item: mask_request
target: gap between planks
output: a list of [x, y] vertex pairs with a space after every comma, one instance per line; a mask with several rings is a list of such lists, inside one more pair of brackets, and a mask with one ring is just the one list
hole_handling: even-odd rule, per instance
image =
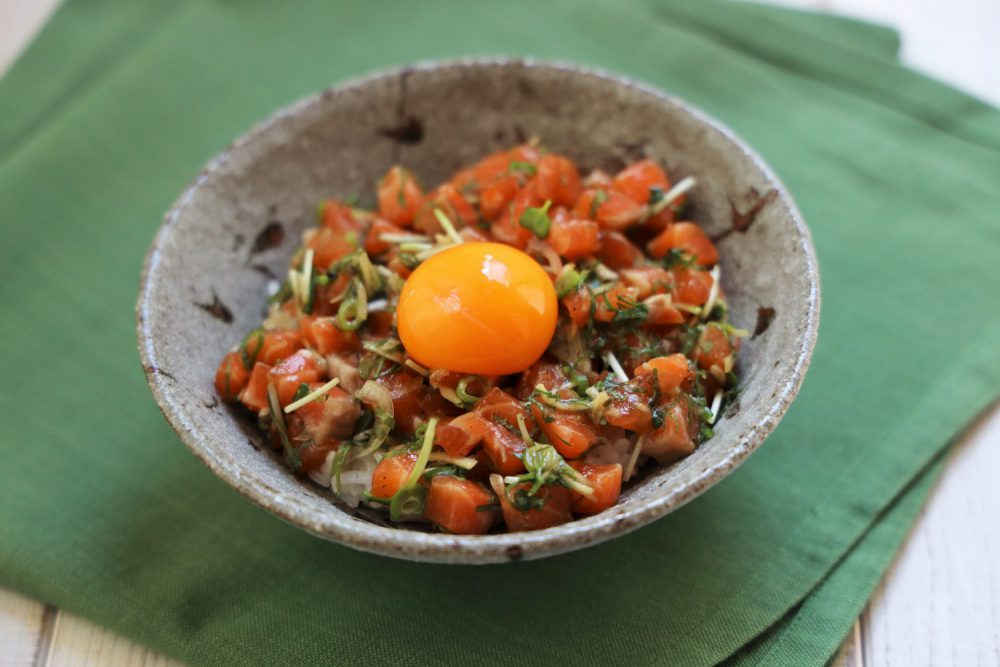
[[34, 667], [49, 667], [60, 620], [61, 614], [60, 610], [49, 604], [45, 604], [42, 617], [42, 621], [34, 658]]

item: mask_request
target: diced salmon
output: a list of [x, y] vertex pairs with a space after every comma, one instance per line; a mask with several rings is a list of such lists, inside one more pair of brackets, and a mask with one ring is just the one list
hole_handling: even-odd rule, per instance
[[676, 268], [672, 270], [674, 277], [674, 284], [673, 299], [674, 303], [681, 303], [689, 305], [698, 306], [704, 305], [710, 296], [713, 279], [709, 272], [700, 270], [684, 268]]
[[599, 235], [600, 246], [597, 252], [598, 259], [610, 268], [615, 270], [619, 270], [635, 266], [640, 263], [643, 258], [643, 251], [630, 241], [620, 232], [608, 230], [603, 230]]
[[673, 393], [678, 387], [689, 391], [694, 374], [686, 357], [680, 353], [671, 355], [653, 358], [637, 367], [634, 373], [638, 376], [647, 376], [656, 378], [660, 392], [665, 395]]
[[323, 227], [339, 235], [344, 235], [352, 233], [359, 234], [363, 227], [363, 222], [359, 220], [350, 206], [337, 200], [327, 200], [322, 204], [320, 214]]
[[590, 293], [584, 286], [580, 286], [577, 290], [569, 294], [562, 299], [562, 304], [565, 308], [569, 317], [577, 327], [582, 327], [586, 325], [590, 318], [591, 300]]
[[305, 342], [308, 347], [323, 356], [352, 351], [357, 351], [361, 349], [361, 342], [356, 332], [343, 332], [335, 324], [333, 318], [327, 317], [320, 317], [302, 316], [300, 320], [300, 328]]
[[393, 405], [396, 427], [405, 433], [412, 434], [417, 426], [417, 419], [421, 414], [421, 401], [426, 389], [422, 379], [417, 375], [404, 371], [381, 376], [375, 380], [389, 392]]
[[325, 363], [318, 355], [310, 350], [301, 350], [280, 362], [270, 370], [268, 380], [274, 384], [278, 396], [279, 404], [283, 407], [292, 402], [301, 384], [309, 384], [320, 380]]
[[271, 366], [257, 361], [252, 370], [247, 384], [240, 394], [239, 399], [242, 404], [255, 413], [259, 412], [263, 409], [268, 406], [267, 390]]
[[698, 427], [696, 414], [690, 410], [686, 399], [682, 398], [662, 406], [664, 413], [664, 420], [663, 425], [653, 430], [644, 438], [642, 453], [652, 457], [662, 464], [669, 464], [686, 456], [693, 452], [695, 447], [694, 439]]
[[378, 464], [373, 472], [372, 477], [371, 495], [378, 498], [390, 499], [401, 489], [414, 469], [418, 456], [418, 452], [414, 451], [388, 452]]
[[234, 402], [249, 380], [250, 373], [245, 367], [238, 352], [229, 352], [223, 359], [217, 370], [215, 378], [215, 388], [217, 393], [225, 402]]
[[572, 466], [584, 477], [587, 483], [594, 491], [593, 495], [588, 497], [576, 492], [571, 494], [571, 506], [574, 513], [581, 514], [595, 514], [615, 505], [620, 495], [623, 471], [621, 464], [591, 465], [579, 462], [570, 462]]
[[532, 405], [532, 412], [537, 424], [552, 446], [564, 457], [570, 459], [580, 457], [593, 446], [597, 439], [598, 435], [594, 427], [589, 424], [585, 418], [578, 414], [561, 412], [553, 409], [544, 411], [537, 405]]
[[[514, 532], [538, 530], [566, 523], [572, 520], [571, 511], [571, 495], [569, 489], [559, 486], [544, 486], [538, 491], [538, 495], [544, 503], [540, 509], [529, 509], [522, 511], [517, 509], [513, 506], [505, 493], [501, 493], [499, 497], [504, 518], [508, 530]], [[531, 485], [523, 484], [514, 487], [509, 493], [516, 494], [519, 490], [526, 491]]]
[[406, 226], [412, 223], [419, 207], [423, 200], [423, 193], [412, 173], [406, 168], [396, 165], [391, 167], [378, 185], [378, 206], [380, 215], [394, 225]]
[[690, 222], [678, 222], [669, 226], [655, 238], [647, 244], [647, 249], [652, 256], [659, 258], [666, 256], [671, 249], [679, 249], [694, 256], [699, 265], [708, 267], [712, 266], [718, 262], [718, 253], [712, 241], [700, 227]]
[[483, 453], [487, 468], [503, 475], [514, 475], [524, 472], [525, 469], [520, 457], [528, 445], [520, 436], [510, 431], [505, 427], [494, 423], [490, 423], [483, 439]]
[[576, 166], [572, 161], [565, 157], [550, 153], [545, 155], [537, 163], [537, 174], [536, 193], [544, 201], [551, 201], [554, 205], [573, 206], [579, 198], [582, 192], [581, 178]]
[[655, 393], [651, 377], [640, 375], [609, 392], [610, 396], [603, 414], [605, 421], [610, 425], [641, 433], [646, 431], [652, 426], [652, 417], [649, 404]]
[[521, 217], [527, 208], [532, 207], [536, 208], [542, 206], [545, 202], [536, 194], [533, 180], [519, 191], [501, 213], [491, 229], [493, 235], [496, 240], [513, 246], [523, 250], [534, 233], [520, 224]]
[[442, 233], [443, 229], [434, 210], [438, 210], [458, 229], [475, 224], [478, 219], [478, 214], [475, 209], [463, 195], [449, 183], [440, 186], [426, 197], [417, 212], [413, 225], [418, 231], [428, 234]]
[[493, 504], [493, 495], [476, 482], [447, 475], [437, 475], [432, 479], [426, 502], [425, 516], [430, 522], [452, 534], [485, 534], [493, 523], [494, 512], [485, 508]]
[[328, 228], [320, 228], [307, 242], [305, 247], [313, 249], [314, 255], [313, 264], [317, 271], [325, 271], [336, 261], [357, 250], [357, 244], [348, 237], [345, 233], [334, 231]]
[[[620, 231], [639, 223], [646, 214], [647, 208], [642, 204], [614, 190], [603, 191], [593, 190], [586, 190], [574, 206], [573, 213], [575, 217], [595, 220], [601, 224], [602, 228]], [[597, 192], [604, 192], [603, 196]]]
[[636, 288], [618, 284], [601, 294], [595, 295], [596, 307], [594, 316], [596, 320], [604, 322], [611, 322], [618, 311], [634, 307], [638, 301], [638, 292]]
[[615, 176], [611, 184], [611, 189], [620, 193], [641, 204], [645, 204], [649, 202], [652, 187], [658, 188], [664, 192], [670, 188], [670, 183], [664, 171], [652, 160], [646, 159], [633, 163], [625, 168]]
[[735, 350], [733, 342], [720, 325], [713, 323], [709, 323], [704, 328], [692, 353], [693, 358], [700, 368], [707, 370], [717, 367], [724, 374], [731, 370], [735, 355]]
[[458, 457], [466, 457], [480, 444], [490, 428], [490, 423], [474, 412], [469, 412], [448, 421], [443, 421], [437, 425], [435, 432], [435, 444], [441, 446], [449, 456]]
[[370, 256], [374, 257], [386, 252], [393, 246], [390, 243], [381, 239], [381, 234], [403, 234], [404, 230], [400, 227], [382, 218], [375, 218], [365, 237], [363, 246], [365, 250]]
[[510, 174], [499, 178], [483, 188], [480, 195], [480, 211], [486, 220], [495, 220], [517, 193], [520, 187], [520, 182], [517, 176]]
[[565, 259], [573, 261], [593, 255], [599, 247], [599, 242], [598, 238], [599, 228], [596, 222], [583, 219], [570, 219], [565, 221], [553, 220], [547, 237], [547, 241], [555, 252]]

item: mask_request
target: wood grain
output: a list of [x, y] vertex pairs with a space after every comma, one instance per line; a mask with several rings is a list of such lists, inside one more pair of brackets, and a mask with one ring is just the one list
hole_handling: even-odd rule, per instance
[[[994, 409], [956, 448], [940, 482], [897, 559], [833, 662], [839, 667], [899, 667], [915, 665], [1000, 665], [1000, 493], [995, 479], [1000, 469], [1000, 409]], [[778, 4], [837, 12], [896, 26], [903, 36], [902, 57], [906, 63], [1000, 105], [1000, 41], [995, 37], [1000, 24], [1000, 2], [994, 0], [777, 0]], [[0, 667], [139, 666], [173, 667], [181, 665], [80, 618], [0, 588]], [[6, 71], [55, 8], [59, 0], [5, 0], [0, 3], [0, 74]]]
[[182, 663], [177, 662], [106, 630], [90, 622], [70, 614], [61, 613], [56, 631], [52, 637], [48, 667], [181, 667]]
[[46, 606], [0, 588], [0, 665], [7, 667], [32, 667], [36, 662], [41, 645], [42, 625]]
[[4, 0], [0, 5], [0, 77], [6, 72], [59, 5], [59, 0]]
[[1000, 665], [1000, 500], [996, 475], [1000, 469], [1000, 412], [996, 411], [980, 423], [957, 447], [938, 486], [890, 572], [874, 594], [862, 633], [864, 665]]

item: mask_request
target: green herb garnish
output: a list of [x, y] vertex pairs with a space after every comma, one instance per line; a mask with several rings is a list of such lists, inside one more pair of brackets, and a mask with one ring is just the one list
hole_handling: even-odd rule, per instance
[[665, 256], [661, 260], [663, 267], [667, 269], [676, 268], [693, 268], [697, 266], [696, 256], [679, 248], [671, 248]]
[[663, 199], [666, 193], [666, 191], [660, 186], [653, 186], [649, 188], [649, 194], [648, 205], [652, 207], [660, 203]]
[[428, 462], [433, 445], [435, 429], [439, 418], [433, 417], [426, 423], [423, 436], [423, 442], [416, 462], [409, 476], [399, 490], [393, 497], [390, 504], [390, 518], [394, 521], [422, 518], [426, 501], [426, 489], [418, 483]]
[[301, 459], [299, 450], [293, 446], [288, 436], [282, 410], [279, 402], [276, 389], [273, 383], [269, 383], [267, 390], [268, 405], [272, 424], [278, 433], [283, 449], [284, 458], [287, 465], [294, 471], [301, 469]]
[[665, 413], [662, 407], [657, 407], [652, 410], [652, 425], [654, 428], [658, 428], [662, 427], [665, 421]]
[[590, 217], [596, 217], [598, 209], [608, 200], [607, 192], [603, 190], [597, 190], [594, 194], [590, 206]]
[[309, 385], [305, 383], [300, 383], [292, 400], [291, 403], [294, 403], [309, 395], [310, 391]]
[[620, 305], [612, 310], [615, 310], [612, 322], [613, 325], [624, 325], [629, 326], [644, 323], [648, 318], [649, 314], [649, 310], [646, 304], [623, 300], [619, 298], [618, 302]]
[[584, 395], [589, 385], [587, 377], [581, 373], [577, 371], [575, 367], [569, 364], [563, 364], [562, 369], [564, 374], [571, 383], [575, 391], [580, 395]]
[[389, 502], [390, 519], [395, 522], [422, 518], [425, 510], [427, 490], [424, 486], [417, 485], [398, 491]]
[[[542, 444], [533, 444], [522, 453], [522, 460], [527, 472], [518, 476], [505, 478], [508, 487], [526, 483], [532, 484], [528, 489], [519, 489], [511, 499], [512, 504], [516, 503], [518, 494], [523, 492], [528, 496], [535, 496], [543, 485], [559, 484], [589, 497], [593, 494], [593, 490], [582, 475], [568, 464], [552, 445]], [[523, 418], [518, 420], [519, 424], [523, 422]]]
[[468, 385], [476, 380], [480, 380], [488, 386], [486, 379], [478, 375], [467, 375], [458, 382], [455, 389], [456, 394], [465, 407], [470, 408], [483, 396], [477, 396], [468, 392]]
[[239, 348], [239, 352], [242, 363], [247, 370], [252, 370], [264, 342], [264, 334], [263, 329], [257, 328], [248, 333], [242, 342]]
[[509, 164], [509, 173], [514, 174], [523, 174], [527, 176], [534, 176], [537, 172], [537, 167], [533, 163], [522, 161], [512, 160]]
[[585, 272], [583, 273], [576, 271], [574, 264], [570, 263], [565, 265], [556, 280], [554, 285], [558, 298], [562, 298], [570, 294], [575, 291], [583, 281]]
[[519, 224], [523, 227], [530, 230], [539, 238], [545, 239], [548, 235], [551, 227], [551, 221], [547, 213], [552, 204], [551, 200], [547, 200], [542, 207], [530, 207], [526, 208], [520, 217]]
[[377, 406], [372, 413], [374, 417], [370, 432], [367, 435], [367, 440], [357, 443], [366, 445], [361, 455], [366, 455], [374, 452], [385, 442], [395, 425], [395, 421], [393, 415], [389, 412]]
[[339, 307], [335, 322], [338, 329], [347, 332], [356, 331], [367, 320], [367, 294], [361, 280], [355, 277], [351, 282], [346, 295]]
[[400, 181], [397, 193], [397, 204], [401, 207], [406, 208], [406, 201], [404, 191], [406, 180], [409, 175], [407, 169], [400, 168]]
[[347, 442], [342, 442], [338, 448], [331, 466], [331, 486], [338, 495], [341, 493], [341, 473], [344, 465], [350, 453], [351, 447], [351, 443]]

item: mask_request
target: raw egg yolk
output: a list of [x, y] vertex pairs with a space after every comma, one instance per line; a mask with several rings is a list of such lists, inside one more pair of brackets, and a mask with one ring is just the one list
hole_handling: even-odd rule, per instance
[[523, 371], [538, 359], [550, 344], [557, 322], [557, 298], [551, 279], [535, 260], [513, 247], [496, 243], [465, 243], [434, 255], [419, 266], [407, 280], [400, 296], [397, 311], [397, 326], [401, 341], [411, 357], [428, 368], [483, 375], [505, 375]]

